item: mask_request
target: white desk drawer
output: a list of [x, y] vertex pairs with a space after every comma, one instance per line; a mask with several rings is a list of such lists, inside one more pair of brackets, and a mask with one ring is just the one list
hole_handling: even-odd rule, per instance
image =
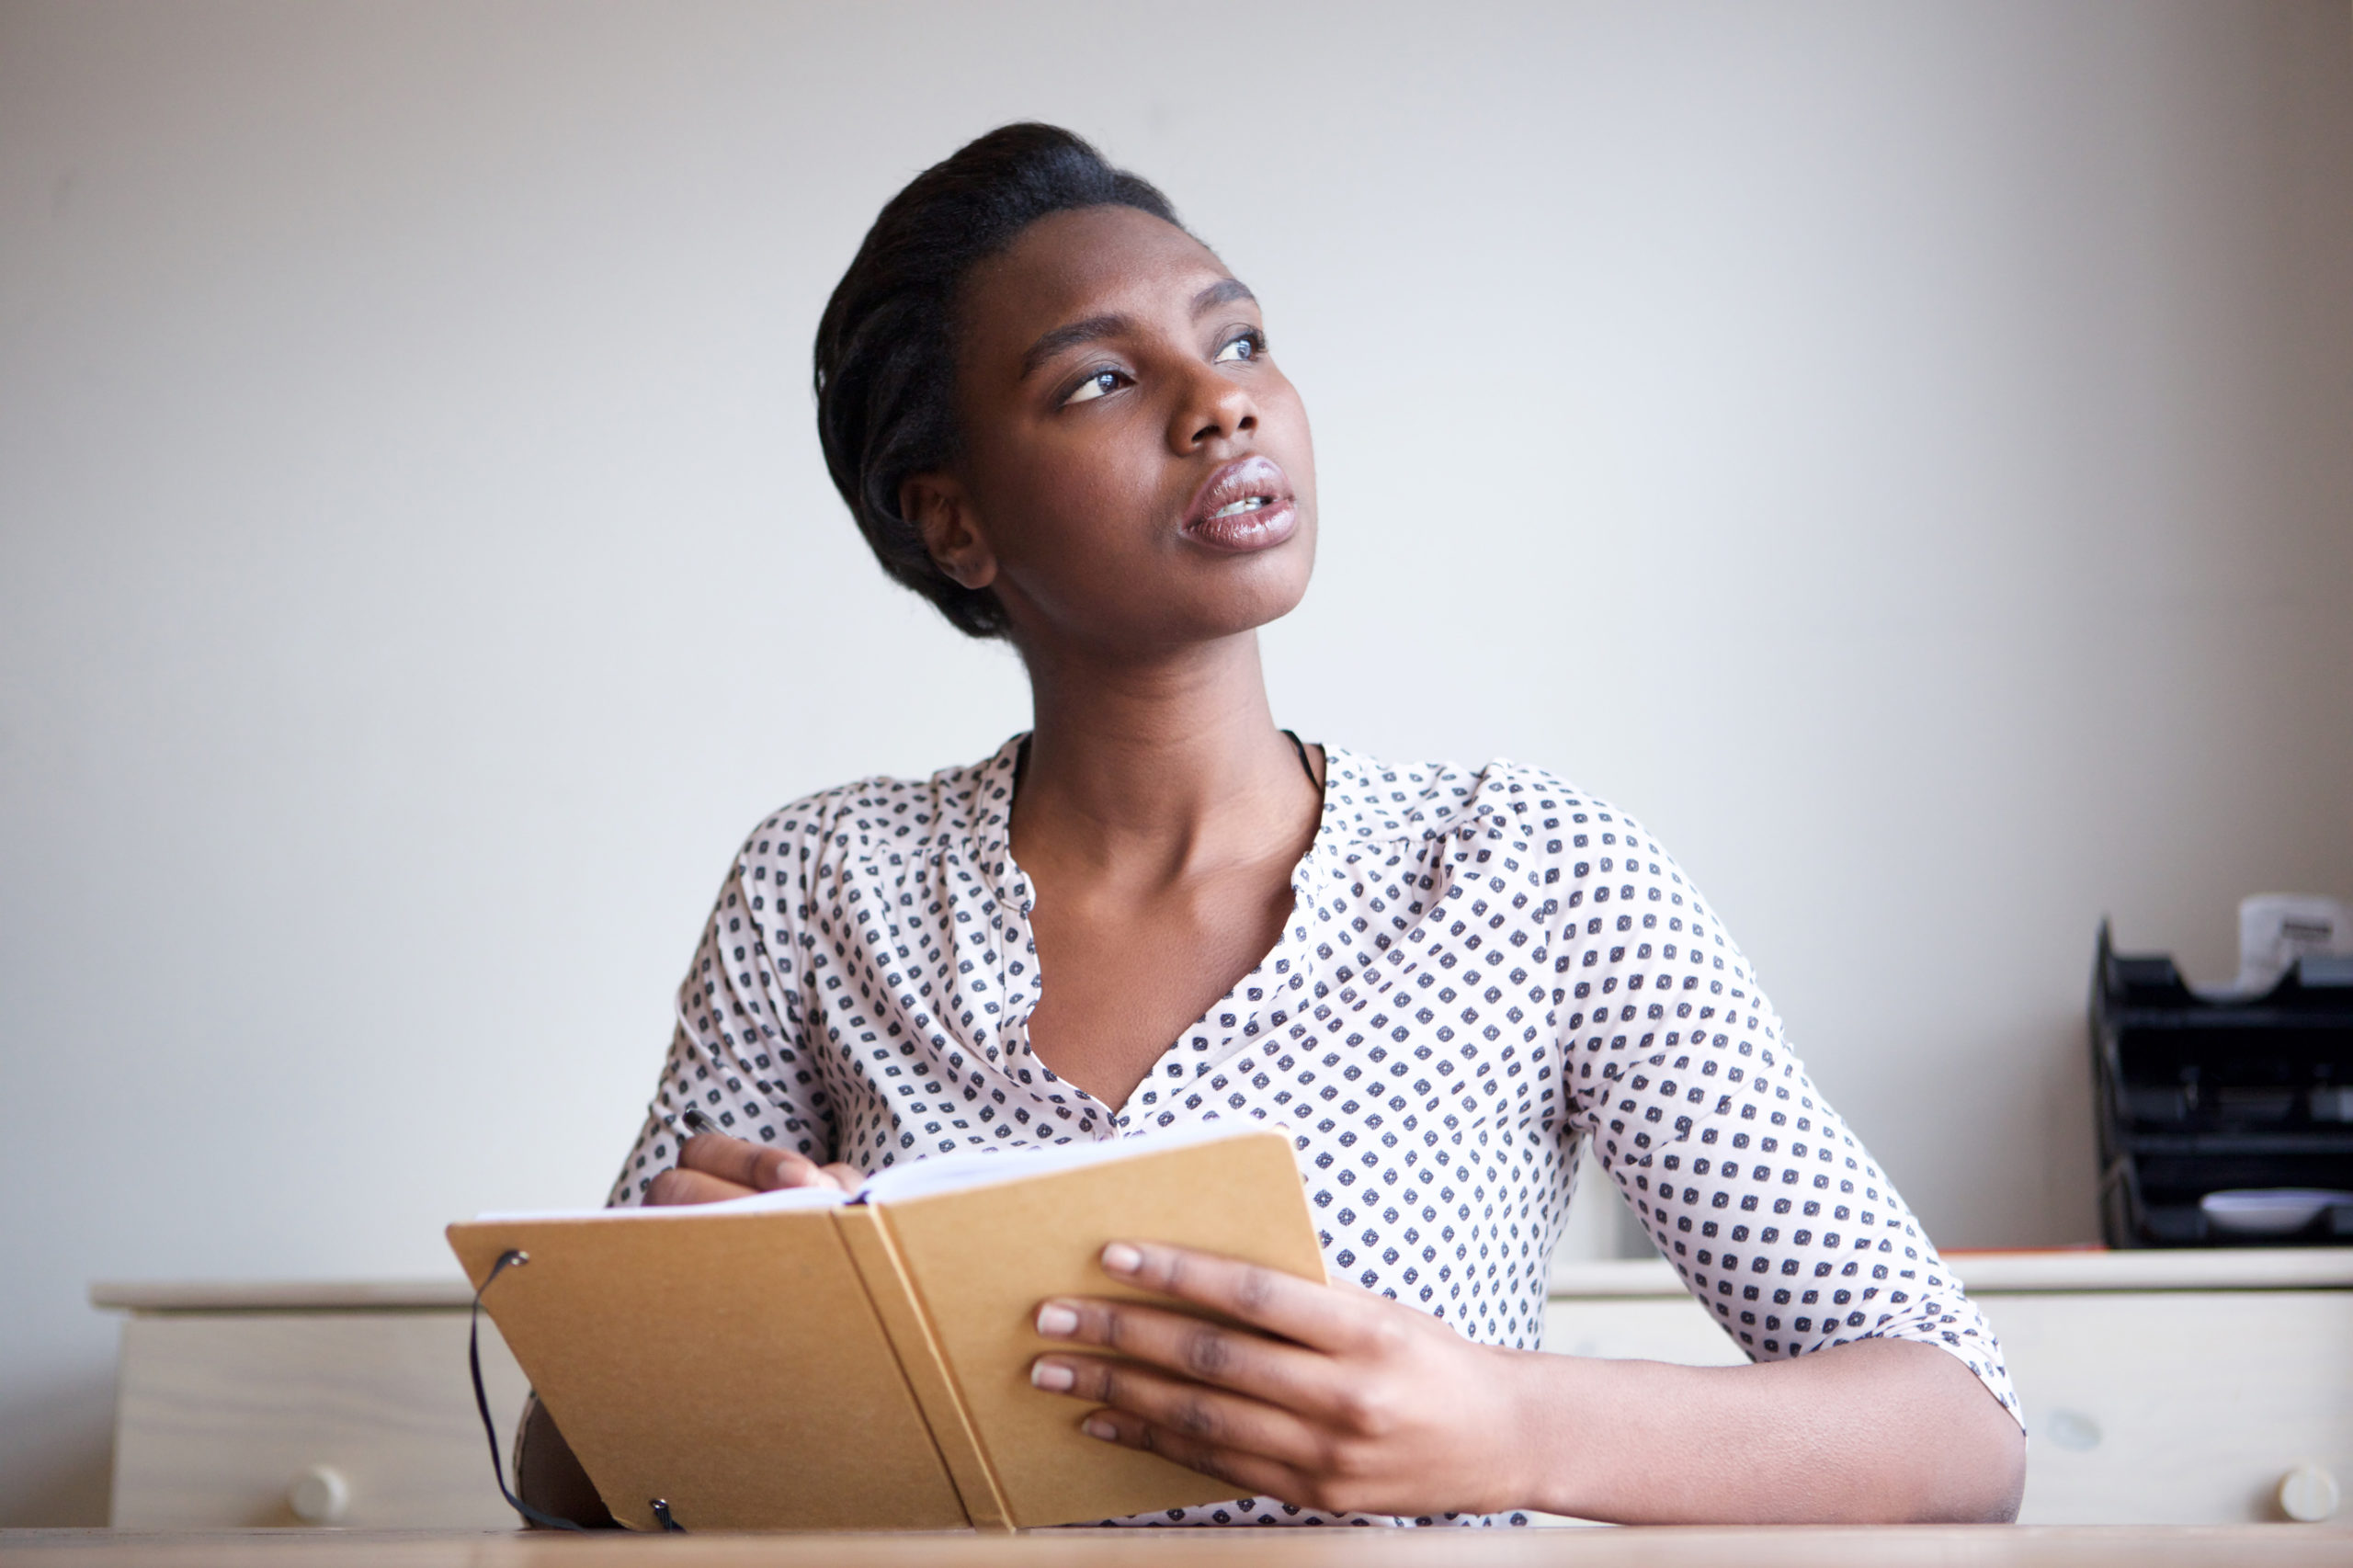
[[[2277, 1489], [2291, 1468], [2316, 1463], [2353, 1485], [2353, 1290], [2171, 1290], [2142, 1292], [1977, 1294], [2001, 1341], [2032, 1436], [2021, 1522], [2043, 1524], [2232, 1523], [2279, 1518]], [[1686, 1296], [1554, 1299], [1547, 1307], [1547, 1347], [1565, 1353], [1729, 1366], [1744, 1359], [1705, 1311]]]
[[[2291, 1467], [2315, 1463], [2353, 1490], [2353, 1249], [2214, 1256], [2159, 1254], [1974, 1256], [1963, 1267], [2000, 1335], [2033, 1433], [2023, 1519], [2034, 1523], [2233, 1523], [2278, 1517], [2278, 1484]], [[344, 1526], [510, 1528], [515, 1519], [494, 1491], [464, 1368], [465, 1289], [456, 1280], [426, 1284], [100, 1288], [100, 1304], [132, 1310], [123, 1341], [113, 1521], [149, 1529], [294, 1525], [288, 1488], [312, 1466], [331, 1467], [347, 1484]], [[1655, 1259], [1563, 1269], [1546, 1313], [1547, 1346], [1561, 1352], [1726, 1366], [1744, 1358]], [[485, 1318], [484, 1372], [502, 1435], [511, 1430], [525, 1381]]]
[[[334, 1524], [360, 1528], [513, 1528], [517, 1518], [496, 1492], [466, 1369], [466, 1314], [449, 1311], [139, 1313], [124, 1324], [111, 1522], [118, 1528], [190, 1528], [297, 1525], [289, 1487], [308, 1470], [324, 1465], [343, 1483], [348, 1500]], [[485, 1316], [483, 1339], [485, 1382], [503, 1437], [510, 1433], [527, 1388], [522, 1375]]]
[[1982, 1297], [2018, 1381], [2032, 1437], [2024, 1519], [2040, 1523], [2223, 1523], [2279, 1518], [2277, 1491], [2287, 1471], [2301, 1464], [2321, 1464], [2343, 1483], [2353, 1479], [2353, 1293], [2342, 1291], [2219, 1291], [2137, 1294]]

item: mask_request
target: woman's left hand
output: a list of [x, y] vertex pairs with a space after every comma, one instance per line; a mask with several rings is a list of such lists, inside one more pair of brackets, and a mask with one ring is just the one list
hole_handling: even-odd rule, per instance
[[1151, 1304], [1098, 1299], [1056, 1299], [1040, 1306], [1036, 1326], [1042, 1336], [1116, 1350], [1127, 1360], [1056, 1351], [1032, 1363], [1035, 1386], [1103, 1406], [1082, 1423], [1089, 1435], [1152, 1452], [1233, 1484], [1237, 1495], [1264, 1494], [1319, 1511], [1417, 1516], [1445, 1511], [1492, 1512], [1527, 1504], [1518, 1355], [1473, 1344], [1427, 1312], [1347, 1287], [1314, 1283], [1228, 1258], [1162, 1244], [1114, 1243], [1104, 1250], [1101, 1265], [1113, 1278], [1217, 1312], [1247, 1327], [1231, 1327]]

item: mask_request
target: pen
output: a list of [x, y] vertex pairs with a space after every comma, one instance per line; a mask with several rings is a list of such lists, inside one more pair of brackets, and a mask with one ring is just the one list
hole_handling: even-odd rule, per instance
[[[676, 1118], [665, 1116], [662, 1119], [681, 1140], [706, 1133], [716, 1136], [725, 1136], [722, 1131], [698, 1107], [687, 1107]], [[682, 1132], [678, 1125], [681, 1119], [687, 1124]]]

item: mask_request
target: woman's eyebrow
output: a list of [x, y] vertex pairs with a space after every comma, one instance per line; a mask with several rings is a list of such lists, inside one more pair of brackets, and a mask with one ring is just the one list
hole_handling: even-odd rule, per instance
[[[1025, 380], [1061, 351], [1077, 345], [1133, 333], [1137, 326], [1129, 315], [1114, 313], [1089, 317], [1051, 329], [1036, 339], [1023, 356], [1020, 376]], [[1254, 292], [1238, 279], [1227, 277], [1197, 292], [1190, 303], [1190, 313], [1197, 318], [1222, 305], [1243, 301], [1256, 303]]]
[[1123, 314], [1104, 314], [1083, 319], [1049, 330], [1033, 342], [1022, 358], [1021, 378], [1026, 379], [1045, 362], [1064, 349], [1078, 344], [1120, 335], [1131, 332], [1135, 324], [1131, 318]]
[[1191, 312], [1196, 318], [1222, 305], [1245, 301], [1256, 303], [1256, 296], [1250, 289], [1237, 278], [1225, 278], [1198, 292], [1191, 302]]

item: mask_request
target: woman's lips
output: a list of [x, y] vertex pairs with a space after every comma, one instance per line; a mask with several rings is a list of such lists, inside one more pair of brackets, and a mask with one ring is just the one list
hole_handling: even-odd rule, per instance
[[1290, 484], [1280, 466], [1269, 458], [1256, 455], [1228, 463], [1215, 472], [1197, 493], [1186, 515], [1184, 532], [1197, 542], [1218, 551], [1239, 553], [1271, 548], [1288, 540], [1297, 530], [1298, 517]]

